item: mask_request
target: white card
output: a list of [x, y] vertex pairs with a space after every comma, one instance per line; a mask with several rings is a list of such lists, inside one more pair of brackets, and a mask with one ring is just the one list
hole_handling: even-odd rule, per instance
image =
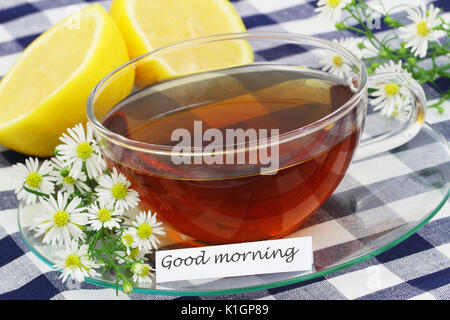
[[312, 237], [293, 238], [221, 245], [171, 250], [162, 250], [156, 251], [156, 283], [171, 281], [199, 279], [216, 278], [284, 272], [307, 271], [312, 269], [313, 262], [312, 243]]

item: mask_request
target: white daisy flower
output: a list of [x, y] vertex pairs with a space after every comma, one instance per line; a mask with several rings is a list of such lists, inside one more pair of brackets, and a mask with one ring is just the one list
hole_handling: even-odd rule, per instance
[[133, 281], [139, 283], [145, 283], [152, 282], [151, 276], [152, 278], [153, 274], [149, 271], [154, 271], [148, 264], [138, 263], [134, 263], [131, 269], [133, 273]]
[[64, 250], [56, 252], [57, 256], [54, 267], [58, 270], [62, 270], [62, 274], [59, 278], [63, 278], [61, 282], [65, 282], [68, 276], [77, 281], [82, 282], [86, 276], [95, 276], [99, 274], [93, 269], [100, 267], [102, 264], [94, 262], [88, 255], [88, 245], [83, 245], [79, 247], [77, 241], [72, 241], [70, 245]]
[[385, 73], [394, 72], [392, 73], [402, 74], [406, 75], [411, 76], [411, 75], [407, 70], [403, 68], [402, 63], [402, 61], [400, 61], [396, 64], [393, 60], [389, 60], [389, 61], [383, 64], [378, 66], [375, 70], [375, 74]]
[[113, 204], [100, 202], [99, 204], [93, 202], [88, 208], [88, 212], [87, 216], [89, 221], [87, 222], [93, 230], [97, 231], [104, 227], [110, 230], [114, 228], [120, 228], [121, 219], [116, 217], [117, 216], [123, 215], [123, 211], [116, 209]]
[[67, 192], [70, 194], [75, 191], [75, 187], [80, 191], [90, 191], [90, 188], [85, 182], [87, 178], [86, 174], [82, 170], [79, 175], [78, 178], [74, 178], [74, 177], [70, 175], [71, 169], [70, 165], [61, 161], [54, 157], [52, 160], [55, 171], [54, 169], [50, 174], [55, 177], [57, 185], [61, 186], [60, 192]]
[[132, 225], [135, 227], [130, 228], [130, 232], [136, 240], [137, 245], [139, 249], [146, 251], [150, 251], [152, 248], [157, 249], [158, 245], [160, 242], [156, 235], [164, 235], [165, 233], [162, 226], [162, 222], [157, 222], [156, 217], [156, 212], [153, 216], [149, 210], [148, 213], [141, 211], [136, 217], [136, 221], [132, 221]]
[[24, 187], [25, 187], [31, 190], [45, 194], [50, 194], [54, 192], [54, 177], [50, 176], [52, 169], [51, 163], [46, 160], [39, 167], [39, 162], [37, 158], [30, 158], [25, 160], [25, 164], [20, 163], [13, 166], [15, 170], [17, 183], [15, 187], [15, 192], [19, 200], [23, 200], [27, 204], [34, 204], [38, 198], [38, 196], [25, 190]]
[[138, 193], [134, 190], [130, 188], [131, 184], [122, 173], [117, 172], [116, 168], [113, 168], [113, 172], [112, 170], [111, 175], [112, 176], [104, 175], [98, 178], [99, 186], [97, 186], [96, 191], [98, 194], [100, 199], [104, 202], [114, 204], [118, 210], [124, 211], [137, 206], [139, 202], [139, 198]]
[[129, 230], [128, 230], [122, 234], [120, 239], [121, 243], [125, 246], [127, 251], [126, 252], [127, 255], [130, 255], [132, 248], [136, 248], [137, 246], [137, 238], [135, 237], [133, 232]]
[[352, 0], [319, 0], [317, 4], [319, 6], [313, 11], [319, 12], [319, 16], [324, 20], [330, 21], [333, 23], [335, 23], [339, 21], [341, 17], [343, 8], [352, 2]]
[[69, 134], [63, 133], [60, 139], [63, 143], [57, 146], [58, 156], [59, 159], [66, 162], [72, 166], [70, 173], [70, 176], [77, 178], [80, 176], [83, 168], [83, 164], [85, 164], [88, 177], [91, 178], [97, 178], [103, 171], [106, 167], [106, 164], [100, 155], [99, 150], [94, 138], [92, 129], [89, 123], [87, 123], [87, 129], [86, 134], [83, 127], [80, 123], [74, 127], [67, 130]]
[[[385, 96], [381, 93], [384, 91], [386, 96], [392, 97], [387, 93], [395, 94], [399, 85], [392, 83], [378, 86], [377, 89], [382, 91], [375, 96], [380, 100], [374, 103], [379, 103], [377, 107], [373, 108], [376, 110], [381, 110], [381, 113], [389, 117], [394, 118], [402, 122], [406, 121], [409, 117], [410, 111], [411, 113], [411, 108], [409, 96], [404, 95], [408, 91], [402, 88], [390, 101], [387, 100], [382, 103], [383, 99], [379, 97]], [[411, 78], [411, 74], [407, 70], [403, 68], [402, 61], [396, 63], [390, 59], [389, 61], [379, 66], [375, 70], [376, 74], [391, 72], [404, 75]]]
[[[351, 67], [347, 62], [345, 58], [338, 54], [331, 51], [318, 50], [319, 62], [322, 66], [322, 70], [330, 73], [340, 78], [345, 79], [351, 72]], [[340, 40], [333, 40], [333, 41], [342, 45], [345, 47], [351, 41], [354, 46], [353, 39], [345, 38]]]
[[405, 115], [404, 113], [409, 107], [410, 100], [409, 99], [408, 90], [402, 86], [398, 84], [394, 83], [388, 83], [386, 84], [375, 84], [372, 88], [377, 90], [370, 95], [374, 98], [371, 102], [374, 107], [374, 111], [380, 111], [383, 115], [400, 119]]
[[440, 10], [431, 4], [427, 10], [424, 3], [423, 5], [422, 3], [421, 10], [414, 8], [407, 9], [408, 17], [413, 23], [405, 27], [399, 28], [400, 33], [400, 38], [407, 42], [405, 48], [410, 48], [415, 55], [421, 58], [425, 57], [426, 55], [428, 45], [428, 41], [436, 41], [440, 36], [440, 32], [432, 29], [441, 24], [438, 15]]
[[72, 237], [75, 240], [84, 239], [84, 234], [81, 227], [87, 223], [87, 219], [86, 214], [81, 212], [85, 208], [78, 208], [82, 200], [78, 197], [74, 197], [69, 203], [68, 200], [69, 194], [58, 192], [56, 200], [51, 196], [45, 200], [40, 200], [46, 210], [40, 211], [35, 219], [36, 227], [36, 238], [44, 234], [43, 243], [55, 244], [60, 243], [65, 244], [70, 243]]

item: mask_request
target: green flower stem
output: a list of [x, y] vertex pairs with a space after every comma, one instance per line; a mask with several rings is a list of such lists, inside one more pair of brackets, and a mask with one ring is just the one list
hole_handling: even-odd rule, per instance
[[[357, 29], [363, 32], [362, 33], [366, 35], [372, 45], [376, 47], [375, 43], [371, 40], [373, 40], [379, 44], [382, 48], [388, 51], [390, 51], [390, 49], [383, 44], [373, 33], [366, 25], [366, 24], [362, 19], [360, 15], [358, 9], [353, 12], [350, 8], [353, 6], [349, 6], [351, 7], [346, 9], [361, 26], [364, 30], [364, 31]], [[367, 21], [369, 18], [365, 13], [363, 10], [363, 14]]]
[[[374, 36], [373, 37], [369, 37], [367, 32], [358, 28], [352, 26], [344, 25], [343, 25], [345, 29], [351, 30], [364, 35], [367, 36], [368, 39], [375, 48], [376, 46], [377, 45], [373, 42]], [[353, 11], [346, 7], [345, 10], [350, 13], [352, 17], [356, 20], [364, 27], [365, 27], [365, 25], [361, 20]]]
[[116, 293], [117, 293], [119, 285], [119, 279], [126, 280], [129, 282], [131, 282], [129, 278], [125, 276], [121, 270], [120, 266], [116, 264], [113, 255], [114, 255], [114, 251], [106, 245], [105, 241], [105, 237], [103, 235], [104, 231], [104, 227], [99, 230], [99, 233], [101, 233], [100, 239], [102, 246], [101, 252], [105, 255], [99, 255], [98, 259], [102, 259], [102, 260], [109, 268], [113, 269], [116, 277]]
[[[89, 232], [87, 242], [89, 245], [89, 251], [92, 257], [97, 260], [102, 262], [104, 265], [102, 273], [104, 275], [108, 270], [113, 269], [116, 279], [116, 290], [117, 292], [121, 280], [128, 283], [132, 283], [132, 280], [123, 273], [125, 272], [129, 272], [134, 262], [125, 257], [122, 256], [117, 253], [118, 249], [124, 249], [123, 244], [117, 245], [118, 242], [123, 231], [117, 236], [102, 227], [98, 232]], [[123, 264], [117, 264], [115, 258], [117, 257], [121, 258], [127, 263]], [[100, 246], [98, 245], [100, 241]]]

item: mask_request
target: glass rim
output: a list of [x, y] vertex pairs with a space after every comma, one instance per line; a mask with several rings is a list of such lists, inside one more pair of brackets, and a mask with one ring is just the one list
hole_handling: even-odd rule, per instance
[[[310, 134], [329, 126], [347, 114], [359, 101], [367, 89], [368, 77], [367, 71], [365, 65], [352, 53], [347, 49], [338, 43], [317, 37], [294, 33], [282, 32], [262, 32], [254, 32], [232, 33], [213, 35], [186, 40], [165, 46], [148, 52], [129, 61], [107, 74], [93, 89], [88, 97], [87, 106], [87, 117], [94, 130], [104, 138], [113, 143], [129, 149], [146, 153], [151, 153], [165, 155], [173, 155], [173, 146], [148, 143], [131, 139], [110, 130], [103, 125], [96, 117], [94, 111], [95, 100], [98, 94], [102, 91], [103, 87], [108, 85], [109, 81], [113, 81], [115, 77], [130, 68], [135, 68], [137, 63], [144, 60], [153, 55], [160, 54], [167, 50], [171, 50], [185, 46], [190, 47], [207, 43], [230, 40], [242, 40], [271, 39], [295, 43], [301, 43], [306, 45], [315, 46], [314, 50], [328, 50], [336, 52], [343, 56], [359, 68], [357, 75], [360, 85], [348, 101], [326, 116], [309, 124], [284, 133], [277, 136], [275, 142], [272, 137], [249, 142], [259, 148], [263, 141], [265, 146], [275, 144], [281, 144]], [[202, 155], [209, 154], [200, 148], [190, 148], [195, 151], [190, 155]], [[243, 151], [238, 149], [236, 152]]]

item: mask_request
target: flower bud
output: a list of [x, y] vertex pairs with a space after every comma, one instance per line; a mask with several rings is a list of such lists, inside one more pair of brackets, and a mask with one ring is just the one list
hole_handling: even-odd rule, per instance
[[407, 59], [408, 64], [410, 64], [412, 66], [416, 66], [417, 62], [417, 60], [413, 57], [411, 57]]
[[384, 19], [384, 23], [389, 26], [392, 27], [396, 25], [396, 21], [390, 16], [386, 16]]
[[370, 68], [374, 70], [379, 66], [379, 63], [377, 62], [375, 62], [371, 64]]
[[132, 293], [133, 289], [133, 287], [131, 283], [130, 282], [127, 282], [123, 283], [122, 287], [122, 291], [126, 294], [127, 294], [127, 295]]
[[380, 52], [380, 56], [383, 58], [385, 58], [389, 57], [389, 52], [385, 50], [383, 50]]
[[346, 28], [344, 24], [339, 22], [335, 24], [335, 28], [338, 30], [344, 30]]
[[393, 18], [389, 16], [387, 16], [384, 18], [384, 22], [389, 26], [393, 26], [392, 25], [394, 22]]

